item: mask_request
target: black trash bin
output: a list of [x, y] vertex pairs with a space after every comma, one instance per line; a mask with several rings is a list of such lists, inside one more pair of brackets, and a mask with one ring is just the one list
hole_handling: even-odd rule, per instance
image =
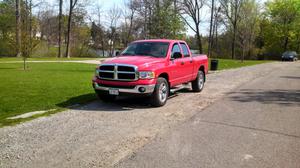
[[211, 63], [210, 70], [215, 71], [218, 69], [218, 60], [211, 60]]

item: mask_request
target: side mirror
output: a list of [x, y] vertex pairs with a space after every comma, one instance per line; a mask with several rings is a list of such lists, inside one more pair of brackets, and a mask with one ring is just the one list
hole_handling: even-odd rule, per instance
[[118, 51], [117, 50], [115, 55], [118, 56], [120, 55], [120, 52]]
[[180, 52], [176, 52], [174, 53], [173, 54], [171, 60], [172, 58], [172, 60], [180, 58], [182, 58], [182, 54]]

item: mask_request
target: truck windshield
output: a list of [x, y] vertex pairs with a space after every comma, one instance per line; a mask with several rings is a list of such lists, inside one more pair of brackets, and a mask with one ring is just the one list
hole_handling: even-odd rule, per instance
[[169, 43], [165, 42], [137, 42], [129, 45], [121, 54], [121, 56], [149, 56], [161, 58], [166, 57], [169, 45]]

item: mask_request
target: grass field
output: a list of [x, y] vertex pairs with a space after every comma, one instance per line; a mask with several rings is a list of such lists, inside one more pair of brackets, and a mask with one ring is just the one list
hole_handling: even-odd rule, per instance
[[[29, 112], [42, 110], [57, 109], [53, 111], [49, 114], [62, 110], [67, 106], [89, 102], [97, 98], [96, 97], [91, 85], [91, 80], [94, 73], [95, 65], [76, 63], [28, 63], [28, 69], [25, 71], [22, 70], [22, 63], [0, 63], [0, 126], [12, 125], [23, 121], [32, 119], [40, 116], [40, 115], [25, 119], [20, 119], [12, 120], [6, 118]], [[219, 59], [219, 70], [226, 69], [235, 68], [269, 62], [267, 61], [246, 61], [243, 63], [233, 60], [225, 60]], [[44, 58], [43, 60], [53, 60]]]
[[[28, 61], [69, 61], [90, 60], [96, 60], [100, 59], [100, 57], [98, 58], [91, 58], [81, 57], [69, 58], [65, 58], [49, 57], [36, 57], [32, 58], [27, 58]], [[23, 58], [9, 57], [0, 57], [0, 62], [15, 61], [23, 61]]]
[[239, 60], [223, 59], [218, 59], [219, 61], [218, 66], [218, 70], [230, 69], [237, 68], [245, 66], [249, 66], [259, 64], [271, 62], [272, 61], [261, 60], [263, 61], [249, 60], [245, 60], [243, 63]]
[[94, 73], [95, 65], [75, 63], [28, 63], [29, 69], [25, 71], [22, 70], [22, 63], [7, 64], [3, 63], [0, 66], [0, 126], [13, 124], [20, 121], [18, 120], [8, 120], [5, 118], [25, 113], [40, 110], [57, 109], [58, 111], [67, 106], [90, 101], [96, 98], [96, 97], [91, 86], [91, 80]]

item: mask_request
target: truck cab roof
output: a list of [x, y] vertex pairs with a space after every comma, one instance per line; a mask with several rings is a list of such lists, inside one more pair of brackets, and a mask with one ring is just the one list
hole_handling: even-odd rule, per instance
[[178, 40], [166, 39], [146, 39], [144, 40], [140, 40], [134, 41], [134, 43], [137, 42], [167, 42], [171, 43], [180, 42], [184, 43], [186, 42], [182, 40]]

